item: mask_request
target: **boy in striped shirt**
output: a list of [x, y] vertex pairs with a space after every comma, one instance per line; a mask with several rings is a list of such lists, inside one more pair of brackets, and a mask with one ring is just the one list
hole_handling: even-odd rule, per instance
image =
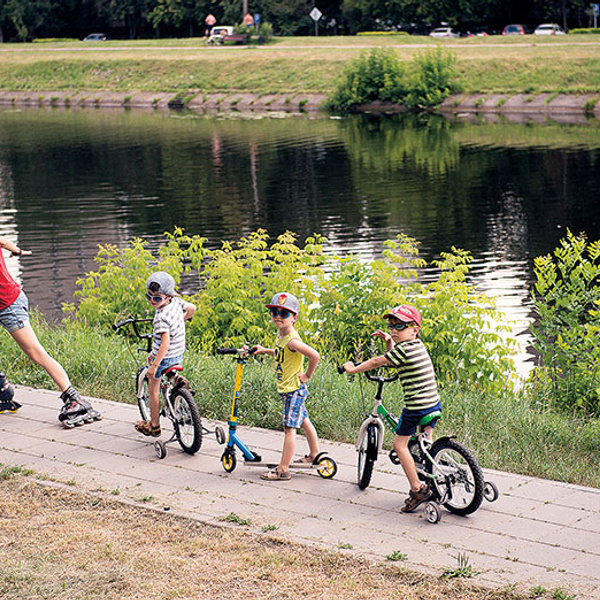
[[[384, 366], [391, 366], [398, 369], [400, 381], [403, 389], [405, 405], [400, 418], [393, 444], [401, 465], [410, 484], [410, 493], [401, 512], [411, 512], [419, 505], [431, 498], [433, 491], [419, 480], [414, 460], [408, 448], [411, 436], [415, 434], [418, 422], [426, 415], [441, 410], [441, 406], [433, 366], [428, 352], [419, 337], [421, 322], [421, 314], [415, 306], [405, 304], [394, 308], [382, 318], [388, 319], [389, 333], [378, 330], [371, 335], [385, 340], [386, 353], [380, 356], [374, 357], [358, 365], [348, 362], [343, 365], [347, 373], [356, 373], [368, 371]], [[424, 433], [431, 438], [435, 420], [424, 428]]]

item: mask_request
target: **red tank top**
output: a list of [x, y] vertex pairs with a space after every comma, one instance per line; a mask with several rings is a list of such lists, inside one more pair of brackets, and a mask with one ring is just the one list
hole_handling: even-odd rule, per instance
[[0, 249], [0, 310], [8, 307], [16, 300], [20, 293], [21, 289], [18, 283], [17, 284], [9, 273], [5, 263], [4, 257], [2, 252]]

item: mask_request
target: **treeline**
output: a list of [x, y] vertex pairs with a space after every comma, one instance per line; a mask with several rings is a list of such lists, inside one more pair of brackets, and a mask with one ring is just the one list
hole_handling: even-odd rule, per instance
[[316, 6], [322, 14], [318, 24], [320, 33], [330, 35], [352, 34], [368, 30], [401, 30], [413, 33], [424, 33], [443, 22], [459, 28], [469, 29], [480, 25], [499, 30], [507, 23], [516, 22], [532, 26], [544, 21], [558, 22], [567, 27], [590, 27], [593, 15], [589, 0], [465, 0], [458, 2], [450, 0], [306, 0], [5, 0], [0, 0], [0, 42], [31, 41], [37, 38], [84, 38], [88, 33], [101, 31], [116, 39], [131, 39], [157, 37], [192, 37], [205, 35], [205, 17], [212, 13], [219, 23], [235, 25], [242, 21], [244, 8], [252, 15], [259, 14], [261, 22], [271, 23], [276, 35], [313, 35], [316, 27], [308, 13]]

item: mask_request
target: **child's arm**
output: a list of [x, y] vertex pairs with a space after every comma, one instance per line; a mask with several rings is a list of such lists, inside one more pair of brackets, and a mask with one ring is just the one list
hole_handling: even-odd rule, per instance
[[274, 356], [275, 354], [275, 350], [273, 349], [266, 348], [258, 344], [253, 346], [252, 345], [253, 354], [255, 355], [262, 354], [266, 354], [270, 356]]
[[161, 332], [161, 342], [159, 348], [150, 365], [148, 369], [147, 376], [149, 378], [153, 378], [160, 363], [163, 359], [167, 353], [170, 345], [170, 336], [169, 332]]
[[301, 383], [307, 383], [314, 373], [320, 359], [320, 354], [314, 349], [298, 339], [293, 339], [288, 343], [288, 348], [293, 351], [298, 352], [308, 359], [308, 366], [304, 373], [299, 373], [298, 377]]
[[184, 320], [191, 320], [196, 311], [196, 307], [194, 304], [187, 302], [184, 301]]
[[355, 366], [350, 360], [342, 365], [345, 371], [350, 374], [364, 372], [372, 370], [384, 366], [390, 366], [393, 364], [387, 360], [384, 356], [378, 356], [370, 359]]
[[371, 337], [378, 337], [384, 340], [385, 344], [386, 352], [392, 351], [394, 344], [390, 334], [381, 330], [377, 330], [371, 334]]
[[0, 248], [5, 249], [10, 252], [14, 256], [30, 255], [33, 253], [30, 251], [25, 251], [23, 250], [4, 236], [0, 236]]

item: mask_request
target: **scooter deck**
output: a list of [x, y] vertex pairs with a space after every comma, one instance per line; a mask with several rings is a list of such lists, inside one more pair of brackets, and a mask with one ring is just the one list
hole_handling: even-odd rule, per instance
[[[279, 464], [274, 462], [256, 461], [244, 461], [244, 466], [259, 467], [270, 469], [275, 469]], [[295, 469], [312, 469], [320, 467], [321, 465], [310, 463], [292, 463], [288, 468]]]

